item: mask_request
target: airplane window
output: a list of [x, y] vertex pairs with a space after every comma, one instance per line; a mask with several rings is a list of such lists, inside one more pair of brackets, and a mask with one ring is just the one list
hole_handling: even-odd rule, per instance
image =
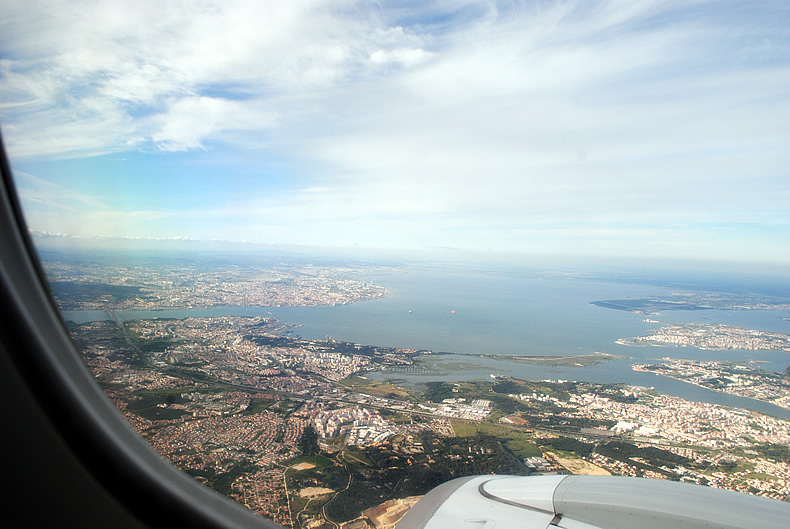
[[[183, 473], [266, 519], [286, 527], [392, 527], [428, 492], [454, 479], [482, 475], [543, 476], [545, 486], [572, 487], [554, 476], [627, 476], [686, 483], [783, 501], [790, 497], [790, 252], [789, 126], [790, 10], [783, 2], [460, 1], [456, 2], [271, 1], [55, 2], [9, 0], [0, 5], [0, 123], [19, 201], [54, 303], [92, 380], [141, 439]], [[472, 480], [491, 500], [501, 490]]]

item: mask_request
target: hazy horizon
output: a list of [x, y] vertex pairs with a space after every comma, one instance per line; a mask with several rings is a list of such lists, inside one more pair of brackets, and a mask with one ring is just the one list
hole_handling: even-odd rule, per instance
[[33, 240], [42, 260], [65, 257], [90, 260], [102, 256], [114, 258], [125, 255], [124, 264], [131, 265], [138, 259], [156, 258], [162, 262], [190, 260], [197, 264], [204, 263], [263, 266], [267, 262], [279, 265], [313, 264], [319, 266], [350, 266], [362, 269], [369, 267], [385, 267], [432, 270], [447, 273], [478, 273], [524, 277], [548, 276], [670, 286], [689, 291], [750, 292], [764, 296], [790, 298], [790, 274], [785, 266], [762, 263], [701, 260], [592, 258], [575, 255], [530, 255], [428, 250], [409, 252], [363, 248], [334, 248], [288, 245], [235, 244], [186, 240], [179, 241], [117, 240], [113, 239], [81, 240], [59, 237], [40, 237], [34, 235]]

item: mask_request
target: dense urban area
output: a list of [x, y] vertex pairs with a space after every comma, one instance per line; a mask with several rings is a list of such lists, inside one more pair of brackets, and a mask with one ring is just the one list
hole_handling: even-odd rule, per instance
[[251, 260], [243, 265], [217, 260], [195, 261], [175, 258], [151, 259], [121, 258], [109, 253], [105, 260], [76, 261], [47, 260], [46, 252], [42, 256], [53, 294], [61, 310], [159, 310], [173, 308], [200, 308], [230, 306], [304, 306], [345, 304], [384, 296], [388, 293], [384, 287], [348, 278], [357, 269], [346, 266], [317, 266], [310, 264], [298, 266], [272, 261]]
[[709, 389], [767, 402], [790, 409], [790, 378], [787, 373], [781, 374], [770, 373], [755, 367], [749, 363], [713, 361], [695, 361], [679, 359], [666, 359], [662, 364], [639, 364], [632, 366], [635, 371], [651, 372], [685, 381]]
[[[790, 496], [790, 422], [751, 411], [683, 400], [642, 387], [557, 380], [526, 381], [492, 374], [488, 380], [451, 383], [435, 381], [409, 386], [372, 380], [367, 372], [407, 368], [418, 370], [424, 352], [331, 340], [306, 340], [294, 335], [292, 327], [273, 318], [233, 316], [120, 320], [117, 309], [235, 305], [293, 305], [347, 303], [387, 295], [384, 288], [347, 278], [350, 268], [316, 266], [201, 270], [193, 267], [113, 266], [46, 262], [57, 301], [63, 309], [106, 309], [109, 319], [68, 325], [75, 343], [98, 383], [135, 430], [159, 453], [183, 471], [252, 510], [287, 527], [391, 528], [418, 497], [442, 482], [459, 476], [488, 473], [527, 474], [561, 473], [635, 476], [683, 481], [785, 500]], [[788, 407], [789, 373], [767, 373], [750, 364], [670, 360], [633, 367]], [[683, 336], [701, 329], [679, 327], [641, 339], [649, 343], [659, 336]], [[701, 330], [716, 336], [733, 336], [719, 326]], [[738, 332], [723, 346], [742, 347]], [[780, 344], [781, 336], [762, 337]]]
[[751, 350], [767, 350], [790, 351], [790, 336], [783, 334], [760, 331], [716, 324], [689, 323], [684, 325], [667, 325], [656, 330], [653, 334], [630, 340], [620, 339], [620, 343], [631, 345], [671, 345], [681, 347], [691, 346], [699, 349], [712, 350], [742, 349]]

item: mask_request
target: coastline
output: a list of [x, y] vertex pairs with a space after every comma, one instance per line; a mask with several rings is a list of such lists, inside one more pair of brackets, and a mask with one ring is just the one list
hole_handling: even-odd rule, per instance
[[633, 365], [631, 369], [637, 372], [649, 373], [669, 379], [674, 380], [706, 390], [726, 395], [729, 395], [773, 406], [790, 412], [790, 403], [786, 404], [780, 404], [770, 400], [756, 398], [730, 391], [725, 391], [721, 389], [705, 386], [696, 382], [669, 374], [642, 369], [640, 369], [638, 365]]

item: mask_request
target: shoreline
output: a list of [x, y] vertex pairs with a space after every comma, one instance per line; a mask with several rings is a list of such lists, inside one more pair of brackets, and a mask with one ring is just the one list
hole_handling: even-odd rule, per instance
[[790, 412], [790, 405], [786, 406], [772, 401], [755, 398], [733, 392], [725, 391], [711, 387], [708, 387], [698, 383], [682, 378], [673, 376], [669, 374], [642, 369], [638, 369], [636, 365], [632, 365], [632, 370], [636, 372], [649, 373], [669, 379], [681, 382], [703, 389], [726, 395], [730, 395], [741, 398], [748, 399], [752, 401], [770, 405]]

